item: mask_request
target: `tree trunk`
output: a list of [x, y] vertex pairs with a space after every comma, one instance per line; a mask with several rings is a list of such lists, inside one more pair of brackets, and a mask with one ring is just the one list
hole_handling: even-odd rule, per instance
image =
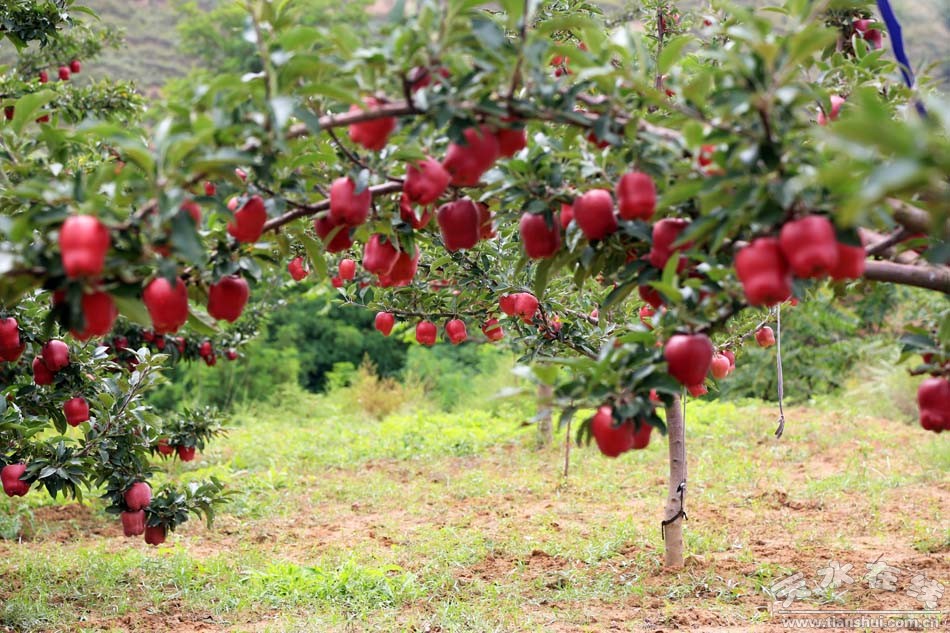
[[537, 394], [538, 404], [537, 427], [538, 437], [537, 439], [539, 447], [547, 447], [552, 443], [553, 439], [552, 409], [551, 404], [553, 396], [553, 387], [543, 384], [538, 386]]
[[664, 526], [665, 564], [666, 568], [681, 568], [684, 564], [683, 539], [683, 516], [681, 512], [684, 508], [687, 471], [685, 443], [685, 428], [680, 397], [675, 397], [672, 406], [666, 408], [666, 421], [668, 433], [670, 474], [668, 498], [665, 509], [664, 521], [676, 517], [672, 522]]

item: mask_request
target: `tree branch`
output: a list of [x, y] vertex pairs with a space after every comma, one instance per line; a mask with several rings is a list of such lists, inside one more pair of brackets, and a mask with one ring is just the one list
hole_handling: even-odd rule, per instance
[[914, 266], [884, 261], [867, 261], [864, 278], [872, 281], [887, 282], [939, 291], [950, 294], [950, 267], [922, 266]]

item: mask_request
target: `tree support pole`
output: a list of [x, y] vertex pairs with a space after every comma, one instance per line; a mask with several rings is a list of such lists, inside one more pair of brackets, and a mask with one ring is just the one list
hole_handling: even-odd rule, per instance
[[666, 420], [668, 436], [670, 475], [668, 496], [661, 528], [665, 547], [665, 566], [670, 569], [682, 568], [684, 564], [683, 522], [686, 518], [684, 503], [685, 499], [687, 472], [685, 441], [685, 426], [680, 396], [676, 396], [670, 406], [666, 407]]
[[539, 447], [547, 447], [552, 443], [553, 439], [552, 409], [553, 387], [545, 384], [540, 384], [537, 391], [538, 409], [538, 418], [537, 425], [538, 437], [537, 439]]

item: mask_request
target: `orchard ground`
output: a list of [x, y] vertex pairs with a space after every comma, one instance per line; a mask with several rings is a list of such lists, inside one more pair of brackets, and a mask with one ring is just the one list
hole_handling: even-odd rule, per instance
[[[531, 400], [452, 414], [406, 410], [377, 421], [354, 415], [346, 397], [292, 395], [281, 409], [251, 408], [236, 417], [232, 433], [191, 464], [174, 463], [170, 473], [188, 480], [216, 475], [237, 493], [211, 530], [192, 520], [158, 549], [121, 536], [120, 523], [97, 503], [60, 505], [35, 490], [23, 500], [0, 499], [0, 631], [500, 631], [785, 630], [770, 616], [767, 589], [798, 571], [813, 585], [830, 562], [853, 565], [854, 584], [797, 602], [795, 606], [830, 609], [922, 609], [904, 590], [913, 572], [950, 586], [950, 447], [944, 438], [922, 431], [917, 424], [874, 417], [875, 400], [847, 395], [790, 409], [784, 439], [774, 440], [775, 407], [757, 402], [689, 404], [686, 420], [690, 455], [686, 567], [677, 573], [663, 570], [659, 522], [666, 488], [667, 444], [655, 434], [650, 447], [609, 461], [592, 447], [572, 450], [570, 477], [562, 479], [563, 432], [554, 446], [537, 451], [532, 429], [519, 423], [531, 415]], [[862, 578], [866, 564], [879, 558], [904, 571], [898, 593], [870, 589]], [[937, 608], [948, 611], [950, 592]]]

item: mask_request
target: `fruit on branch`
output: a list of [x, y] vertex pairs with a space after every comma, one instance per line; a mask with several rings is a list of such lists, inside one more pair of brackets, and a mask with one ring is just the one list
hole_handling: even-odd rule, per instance
[[55, 376], [46, 366], [43, 360], [42, 356], [36, 356], [32, 362], [32, 367], [34, 379], [34, 383], [38, 386], [43, 386], [52, 384]]
[[153, 546], [157, 546], [165, 542], [167, 535], [165, 526], [161, 525], [157, 526], [147, 526], [144, 531], [144, 539], [146, 543]]
[[528, 257], [532, 259], [542, 259], [554, 256], [561, 247], [561, 236], [557, 221], [544, 214], [537, 214], [526, 212], [520, 217], [519, 230], [524, 249]]
[[356, 262], [349, 258], [345, 258], [340, 261], [338, 268], [338, 274], [341, 279], [347, 281], [353, 280], [355, 278]]
[[693, 385], [688, 386], [687, 389], [691, 396], [696, 397], [700, 397], [708, 393], [708, 389], [704, 383]]
[[126, 505], [129, 510], [134, 511], [142, 510], [150, 505], [152, 498], [152, 493], [149, 484], [145, 482], [135, 482], [124, 493], [123, 497]]
[[638, 288], [638, 293], [641, 299], [647, 303], [655, 309], [659, 309], [663, 304], [663, 299], [661, 294], [651, 286], [645, 285], [640, 285]]
[[196, 452], [196, 446], [177, 446], [176, 449], [177, 455], [180, 460], [184, 462], [189, 462], [194, 460]]
[[63, 369], [69, 365], [69, 347], [62, 341], [54, 339], [49, 341], [41, 347], [41, 356], [46, 367], [50, 371], [55, 373]]
[[838, 242], [837, 247], [837, 263], [829, 272], [830, 277], [835, 280], [858, 279], [862, 278], [864, 274], [866, 266], [866, 252], [863, 246], [852, 246]]
[[48, 82], [49, 78], [48, 72], [46, 70], [42, 70], [38, 73], [38, 77], [39, 83], [44, 84]]
[[773, 346], [776, 342], [772, 328], [768, 326], [764, 326], [755, 331], [755, 338], [759, 346], [765, 348]]
[[827, 275], [837, 266], [838, 254], [838, 245], [832, 223], [824, 216], [810, 215], [801, 219], [785, 223], [781, 230], [779, 240], [781, 249], [793, 272], [798, 278], [819, 278]]
[[237, 178], [243, 183], [247, 183], [248, 174], [244, 169], [240, 168], [235, 168], [234, 173]]
[[466, 340], [468, 336], [465, 323], [459, 319], [452, 319], [447, 322], [445, 328], [446, 334], [450, 342], [454, 345], [460, 344]]
[[372, 195], [368, 187], [357, 193], [356, 184], [350, 177], [342, 177], [334, 180], [330, 187], [329, 198], [330, 211], [329, 216], [336, 225], [344, 224], [348, 226], [357, 226], [365, 223], [369, 216], [372, 202]]
[[365, 245], [363, 254], [362, 265], [369, 273], [383, 276], [388, 275], [395, 265], [399, 256], [399, 252], [394, 244], [391, 240], [380, 234], [373, 234]]
[[245, 307], [249, 297], [249, 289], [247, 281], [238, 275], [229, 275], [221, 278], [218, 282], [211, 285], [209, 289], [209, 298], [207, 306], [208, 314], [218, 320], [226, 320], [232, 323], [240, 317]]
[[513, 315], [521, 318], [526, 323], [530, 323], [538, 312], [539, 308], [539, 301], [533, 294], [525, 292], [513, 294]]
[[709, 371], [714, 351], [714, 347], [706, 334], [676, 334], [669, 339], [664, 348], [664, 356], [668, 364], [668, 373], [685, 386], [699, 385], [703, 383]]
[[507, 316], [515, 316], [515, 305], [517, 292], [514, 294], [504, 294], [499, 297], [499, 309]]
[[0, 319], [0, 355], [9, 350], [14, 350], [20, 347], [20, 341], [18, 321], [12, 317]]
[[418, 215], [407, 195], [404, 191], [400, 198], [400, 218], [405, 222], [411, 225], [413, 229], [418, 230], [423, 228], [428, 224], [432, 216], [431, 208], [423, 208], [420, 216]]
[[632, 448], [635, 450], [641, 450], [646, 448], [649, 444], [653, 427], [644, 420], [639, 420], [639, 426], [635, 429]]
[[620, 217], [627, 220], [648, 220], [653, 216], [656, 206], [656, 189], [652, 178], [645, 173], [633, 171], [625, 174], [621, 177], [616, 186], [616, 195], [618, 203], [618, 209]]
[[[383, 117], [351, 124], [348, 130], [350, 140], [372, 151], [379, 151], [385, 147], [389, 137], [396, 127], [396, 119], [392, 117]], [[364, 101], [366, 110], [371, 110], [385, 104], [374, 97], [367, 97]], [[355, 104], [348, 109], [351, 114], [361, 112], [365, 109]]]
[[60, 66], [58, 69], [58, 76], [61, 81], [69, 81], [71, 74], [69, 66]]
[[749, 304], [755, 306], [763, 305], [773, 306], [786, 300], [792, 293], [792, 278], [788, 263], [784, 256], [777, 238], [758, 238], [737, 253], [735, 259], [735, 268]]
[[46, 114], [47, 115], [43, 115], [36, 119], [36, 122], [42, 124], [49, 123], [50, 121], [50, 115]]
[[237, 210], [240, 201], [238, 197], [234, 196], [229, 199], [227, 203], [227, 209], [233, 213]]
[[118, 311], [112, 296], [108, 293], [101, 291], [83, 294], [81, 302], [84, 321], [84, 326], [82, 330], [78, 331], [74, 329], [70, 330], [71, 334], [80, 341], [85, 341], [93, 337], [103, 336], [109, 333], [118, 315]]
[[13, 119], [15, 115], [15, 106], [6, 106], [4, 109], [4, 113], [5, 119], [9, 121]]
[[124, 534], [126, 537], [139, 536], [144, 534], [146, 528], [145, 523], [145, 510], [138, 510], [136, 511], [125, 511], [121, 512], [120, 516]]
[[731, 350], [724, 350], [720, 353], [728, 359], [730, 364], [729, 373], [735, 370], [736, 366], [736, 362], [735, 355]]
[[882, 32], [878, 29], [871, 28], [874, 23], [872, 19], [859, 19], [854, 22], [854, 27], [859, 36], [866, 40], [874, 50], [879, 49], [883, 46], [883, 37]]
[[478, 128], [469, 128], [464, 131], [464, 144], [450, 143], [445, 157], [442, 164], [451, 176], [451, 184], [466, 187], [476, 186], [485, 172], [489, 170], [500, 155], [501, 150], [497, 138], [489, 126], [483, 125]]
[[156, 449], [158, 453], [164, 456], [168, 456], [173, 454], [175, 452], [175, 448], [170, 445], [168, 437], [162, 437], [164, 438], [159, 438], [156, 444]]
[[[410, 70], [407, 79], [410, 83], [411, 89], [413, 93], [432, 84], [433, 76], [429, 68], [421, 67], [417, 66]], [[444, 67], [438, 67], [436, 70], [438, 75], [447, 80], [451, 75], [450, 71]], [[436, 82], [440, 81], [436, 77]]]
[[[335, 222], [329, 215], [325, 215], [314, 220], [314, 229], [319, 238], [324, 241], [326, 251], [330, 253], [337, 253], [345, 250], [351, 247], [353, 243], [351, 236], [349, 227], [342, 223]], [[333, 237], [327, 243], [327, 239], [332, 233]]]
[[217, 359], [216, 354], [213, 353], [203, 358], [207, 366], [211, 367], [216, 365]]
[[409, 201], [421, 205], [429, 205], [442, 196], [449, 184], [451, 176], [441, 163], [431, 158], [428, 158], [408, 166], [403, 188], [404, 192]]
[[480, 237], [480, 230], [479, 211], [474, 202], [466, 198], [442, 205], [437, 212], [437, 220], [446, 250], [453, 252], [460, 250], [470, 249], [476, 245]]
[[415, 330], [415, 335], [417, 342], [423, 345], [430, 346], [435, 344], [437, 336], [437, 329], [434, 323], [427, 320], [423, 320], [418, 323]]
[[9, 497], [26, 495], [30, 487], [30, 483], [20, 480], [27, 468], [25, 464], [21, 463], [15, 463], [4, 466], [0, 473], [0, 481], [5, 492]]
[[385, 274], [379, 276], [378, 285], [382, 287], [400, 287], [408, 285], [411, 283], [417, 271], [420, 254], [418, 246], [414, 246], [414, 253], [412, 255], [407, 251], [400, 251], [395, 263], [389, 273]]
[[827, 115], [823, 109], [819, 109], [817, 117], [817, 123], [821, 126], [826, 126], [829, 121], [833, 121], [837, 119], [842, 107], [845, 102], [844, 98], [838, 95], [832, 95], [830, 98], [830, 110]]
[[479, 238], [483, 240], [493, 239], [496, 235], [494, 224], [494, 215], [486, 204], [479, 202], [475, 204], [478, 211], [479, 223]]
[[97, 277], [101, 274], [104, 266], [106, 254], [110, 246], [111, 241], [108, 229], [96, 217], [89, 215], [76, 215], [68, 217], [60, 229], [59, 242], [63, 266], [67, 277], [74, 278], [86, 276]]
[[143, 301], [149, 313], [155, 331], [160, 334], [175, 333], [188, 320], [188, 301], [187, 292], [184, 282], [179, 278], [175, 278], [172, 284], [165, 277], [158, 277], [151, 281], [146, 287], [143, 293]]
[[287, 268], [291, 276], [294, 280], [299, 282], [308, 276], [309, 272], [305, 267], [303, 257], [298, 256], [292, 259], [289, 263]]
[[84, 398], [77, 396], [67, 401], [63, 406], [63, 412], [69, 425], [75, 427], [88, 420], [90, 416], [90, 411], [88, 403]]
[[713, 356], [711, 363], [711, 373], [715, 379], [720, 380], [726, 377], [732, 371], [732, 363], [726, 355], [722, 353], [718, 353]]
[[609, 191], [602, 189], [594, 189], [583, 194], [574, 201], [573, 208], [573, 217], [578, 226], [588, 240], [598, 240], [604, 238], [617, 230], [618, 224], [613, 208], [613, 201]]
[[216, 196], [216, 186], [214, 182], [210, 181], [205, 181], [203, 184], [204, 191], [206, 196]]
[[252, 243], [257, 241], [263, 232], [263, 228], [267, 218], [265, 203], [260, 196], [254, 195], [246, 201], [242, 207], [235, 213], [233, 219], [227, 223], [227, 232], [239, 242], [244, 243]]
[[[501, 156], [510, 158], [519, 151], [527, 146], [526, 130], [523, 128], [519, 129], [511, 127], [502, 127], [497, 130], [495, 134], [497, 139]], [[505, 121], [511, 122], [509, 119]]]
[[571, 222], [574, 218], [573, 204], [561, 203], [561, 205], [559, 217], [562, 229], [566, 231]]
[[226, 356], [227, 360], [232, 361], [237, 360], [238, 356], [239, 356], [237, 351], [233, 349], [228, 349], [225, 353], [225, 358]]
[[500, 340], [505, 336], [502, 327], [497, 318], [489, 318], [483, 325], [481, 329], [483, 333], [490, 342], [495, 342]]
[[202, 358], [210, 356], [214, 353], [212, 343], [206, 340], [202, 342], [199, 346], [199, 354]]
[[19, 346], [10, 348], [0, 348], [0, 361], [11, 362], [17, 362], [24, 351], [25, 351], [26, 343], [22, 342]]
[[635, 436], [633, 424], [625, 420], [616, 425], [611, 407], [606, 405], [598, 408], [590, 423], [591, 432], [601, 453], [608, 457], [614, 458], [627, 451], [631, 450], [634, 446]]
[[[667, 218], [659, 220], [653, 227], [652, 234], [652, 245], [648, 256], [651, 265], [662, 270], [671, 256], [675, 253], [690, 248], [692, 244], [688, 242], [674, 248], [673, 245], [677, 240], [679, 236], [689, 225], [689, 221], [681, 218]], [[677, 272], [682, 272], [688, 264], [686, 257], [681, 256], [677, 268]]]
[[652, 331], [653, 328], [652, 319], [656, 313], [655, 309], [648, 305], [644, 305], [639, 310], [639, 318], [642, 324]]
[[549, 340], [555, 340], [562, 329], [563, 325], [558, 315], [555, 314], [548, 319], [546, 326], [543, 322], [538, 325], [539, 329], [543, 332], [544, 337]]
[[950, 431], [950, 380], [940, 377], [933, 377], [925, 380], [920, 384], [917, 394], [921, 426], [925, 429], [939, 433], [944, 430]]
[[193, 200], [186, 200], [181, 204], [180, 210], [188, 214], [193, 220], [196, 226], [201, 224], [201, 216], [202, 218], [201, 208], [199, 204]]
[[393, 314], [385, 311], [381, 311], [376, 314], [374, 321], [374, 328], [385, 336], [389, 336], [395, 324], [395, 318]]

